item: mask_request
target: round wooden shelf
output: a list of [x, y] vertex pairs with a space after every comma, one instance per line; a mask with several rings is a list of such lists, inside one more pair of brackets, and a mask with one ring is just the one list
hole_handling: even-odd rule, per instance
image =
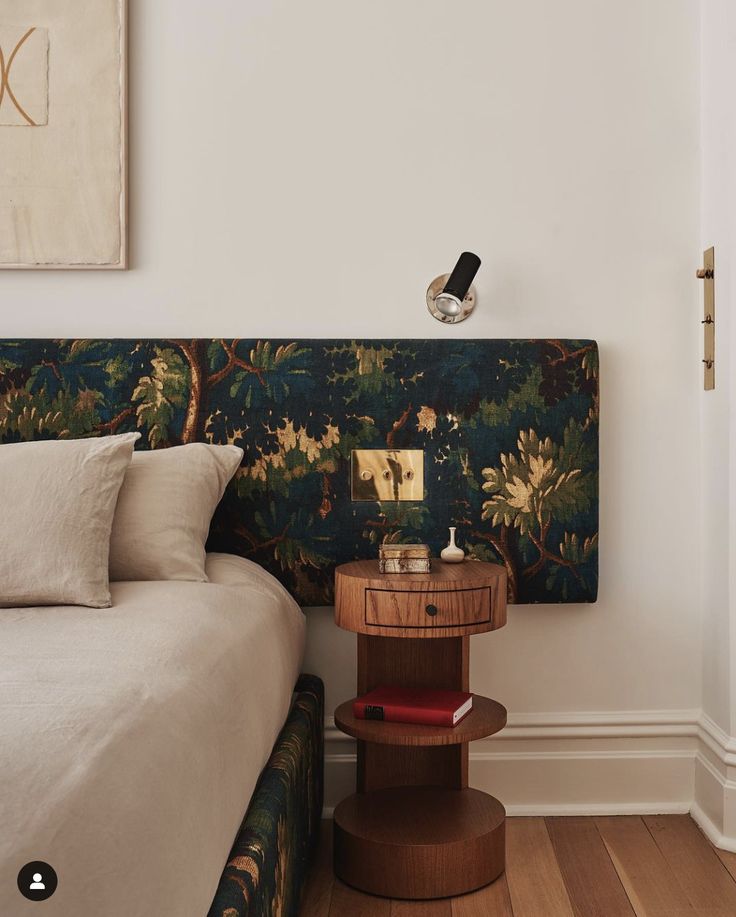
[[432, 786], [399, 787], [351, 795], [337, 806], [334, 815], [336, 873], [341, 880], [363, 891], [388, 897], [425, 899], [460, 895], [488, 884], [500, 875], [505, 865], [505, 809], [494, 797], [473, 789], [455, 790]]
[[353, 715], [353, 700], [347, 701], [337, 708], [334, 715], [335, 725], [344, 732], [360, 740], [384, 745], [431, 746], [461, 744], [492, 735], [499, 731], [506, 725], [507, 711], [502, 705], [486, 697], [474, 694], [472, 711], [456, 727], [440, 727], [359, 719]]

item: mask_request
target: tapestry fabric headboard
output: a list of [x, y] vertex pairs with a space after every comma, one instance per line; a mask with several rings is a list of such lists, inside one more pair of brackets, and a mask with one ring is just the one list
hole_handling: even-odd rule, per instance
[[[281, 580], [303, 606], [332, 602], [334, 565], [351, 559], [376, 557], [381, 540], [426, 541], [436, 556], [448, 540], [448, 526], [457, 525], [459, 541], [473, 557], [506, 565], [510, 602], [595, 602], [597, 592], [599, 387], [597, 345], [587, 340], [170, 340], [0, 340], [0, 442], [142, 431], [139, 448], [157, 448], [195, 441], [238, 444], [246, 450], [243, 464], [213, 519], [209, 548], [255, 559]], [[388, 447], [421, 449], [424, 453], [425, 499], [420, 502], [351, 502], [350, 485], [351, 450]]]

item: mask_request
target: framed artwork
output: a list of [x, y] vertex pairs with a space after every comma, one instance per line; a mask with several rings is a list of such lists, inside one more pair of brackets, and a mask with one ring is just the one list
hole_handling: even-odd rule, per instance
[[127, 0], [4, 0], [0, 9], [0, 269], [123, 269], [127, 267], [127, 96]]

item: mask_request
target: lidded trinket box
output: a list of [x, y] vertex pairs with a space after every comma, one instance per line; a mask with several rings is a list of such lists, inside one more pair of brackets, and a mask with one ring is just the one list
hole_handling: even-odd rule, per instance
[[428, 573], [430, 569], [430, 550], [427, 544], [406, 544], [384, 543], [379, 546], [379, 572], [393, 574], [402, 573]]

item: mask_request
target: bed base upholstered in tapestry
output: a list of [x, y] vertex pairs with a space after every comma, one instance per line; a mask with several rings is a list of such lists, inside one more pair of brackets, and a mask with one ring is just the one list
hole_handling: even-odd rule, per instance
[[318, 838], [323, 801], [323, 747], [324, 691], [321, 679], [310, 675], [302, 675], [297, 683], [295, 701], [266, 767], [260, 777], [243, 823], [232, 849], [208, 917], [296, 917], [310, 859]]
[[[435, 556], [446, 543], [448, 526], [457, 525], [460, 542], [474, 558], [505, 564], [511, 601], [519, 603], [595, 601], [598, 576], [598, 352], [595, 342], [580, 340], [440, 340], [0, 340], [0, 442], [49, 437], [76, 437], [139, 430], [144, 434], [139, 449], [193, 442], [234, 443], [245, 448], [243, 465], [229, 487], [212, 524], [210, 548], [250, 557], [268, 569], [306, 606], [332, 603], [334, 565], [352, 559], [376, 557], [380, 541], [427, 541]], [[349, 472], [353, 448], [416, 448], [424, 451], [425, 499], [420, 502], [351, 502]]]

